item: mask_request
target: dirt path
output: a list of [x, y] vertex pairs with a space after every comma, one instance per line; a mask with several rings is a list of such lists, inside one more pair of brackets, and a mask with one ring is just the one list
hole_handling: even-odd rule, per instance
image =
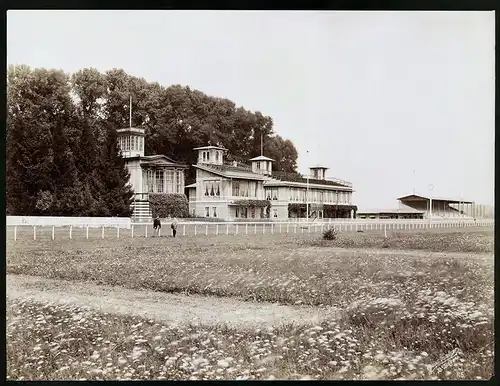
[[254, 327], [264, 325], [275, 325], [287, 322], [291, 322], [299, 324], [316, 323], [324, 319], [331, 319], [338, 316], [338, 309], [332, 307], [324, 309], [313, 307], [296, 307], [279, 305], [271, 303], [258, 303], [246, 302], [234, 299], [200, 296], [190, 296], [149, 291], [132, 290], [119, 287], [92, 284], [85, 282], [74, 282], [21, 275], [7, 275], [7, 299], [27, 299], [47, 303], [69, 303], [81, 307], [85, 307], [102, 312], [137, 316], [154, 319], [161, 322], [174, 323], [199, 323], [211, 325], [222, 323], [243, 327]]

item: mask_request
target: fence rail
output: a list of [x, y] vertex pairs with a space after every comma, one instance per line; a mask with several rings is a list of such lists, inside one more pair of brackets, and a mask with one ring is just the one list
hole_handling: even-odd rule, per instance
[[[324, 222], [227, 222], [222, 223], [206, 222], [182, 222], [178, 224], [177, 232], [179, 236], [258, 234], [292, 233], [293, 234], [322, 232], [328, 228], [333, 228], [340, 232], [396, 231], [443, 228], [486, 227], [494, 226], [494, 220], [489, 219], [473, 220], [461, 220], [431, 221], [418, 219], [414, 220], [408, 220], [359, 220]], [[40, 226], [21, 225], [7, 226], [7, 238], [17, 240], [31, 238], [35, 240], [39, 239], [74, 238], [81, 239], [139, 237], [150, 237], [155, 235], [151, 223], [132, 223], [129, 229], [115, 225], [97, 227], [64, 225]], [[166, 223], [158, 235], [171, 235], [170, 223]]]

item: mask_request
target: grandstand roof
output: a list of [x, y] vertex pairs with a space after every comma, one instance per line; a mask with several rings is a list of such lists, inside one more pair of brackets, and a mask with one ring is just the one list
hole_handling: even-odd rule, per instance
[[461, 199], [455, 199], [445, 198], [425, 196], [421, 195], [411, 194], [412, 195], [403, 196], [398, 198], [398, 200], [403, 201], [430, 201], [431, 197], [433, 201], [440, 201], [450, 203], [462, 203], [471, 204], [474, 202]]

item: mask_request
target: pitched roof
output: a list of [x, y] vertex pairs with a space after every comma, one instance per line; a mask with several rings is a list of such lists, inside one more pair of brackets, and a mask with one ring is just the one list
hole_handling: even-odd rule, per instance
[[328, 170], [329, 168], [325, 166], [317, 165], [312, 165], [314, 166], [310, 166], [309, 169], [323, 169]]
[[139, 157], [137, 158], [141, 161], [140, 164], [146, 166], [170, 166], [180, 168], [187, 168], [188, 166], [184, 164], [178, 163], [174, 160], [164, 155], [151, 155], [149, 156], [145, 156]]
[[441, 201], [451, 203], [464, 203], [468, 204], [474, 202], [461, 199], [457, 199], [443, 198], [437, 197], [431, 196], [433, 197], [416, 194], [412, 194], [404, 196], [398, 198], [398, 200], [403, 201], [403, 200], [410, 201], [430, 201], [431, 197], [433, 201]]
[[227, 178], [235, 178], [255, 180], [265, 180], [268, 178], [263, 175], [254, 173], [246, 168], [235, 166], [224, 165], [202, 164], [197, 164], [193, 166], [199, 169], [207, 171], [221, 176]]
[[205, 150], [214, 149], [226, 151], [229, 149], [224, 149], [226, 148], [210, 145], [209, 146], [197, 147], [192, 150]]
[[275, 160], [268, 157], [266, 157], [262, 155], [255, 157], [249, 160], [252, 161], [275, 161]]

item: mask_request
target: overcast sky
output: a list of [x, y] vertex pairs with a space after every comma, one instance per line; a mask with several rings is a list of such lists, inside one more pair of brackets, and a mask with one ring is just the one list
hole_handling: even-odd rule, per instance
[[485, 204], [494, 203], [494, 12], [365, 12], [103, 11], [9, 11], [7, 19], [7, 64], [25, 64], [35, 67], [59, 68], [71, 73], [88, 66], [103, 71], [120, 67], [130, 74], [166, 85], [182, 84], [214, 96], [228, 98], [247, 109], [272, 116], [276, 133], [293, 141], [299, 153], [299, 171], [305, 172], [310, 165], [319, 163], [329, 167], [328, 176], [352, 181], [356, 191], [353, 202], [360, 208], [396, 208], [396, 197], [412, 193], [415, 184], [417, 193], [427, 194], [429, 184], [434, 184], [434, 196], [461, 198], [462, 190], [464, 198]]

